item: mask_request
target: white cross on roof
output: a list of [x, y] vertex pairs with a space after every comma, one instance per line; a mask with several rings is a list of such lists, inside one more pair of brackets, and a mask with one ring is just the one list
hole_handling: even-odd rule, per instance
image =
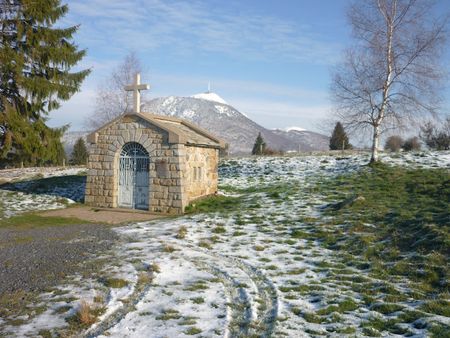
[[133, 91], [133, 112], [138, 113], [140, 113], [140, 90], [147, 90], [151, 87], [147, 84], [141, 84], [140, 81], [140, 73], [137, 73], [135, 77], [135, 82], [134, 84], [125, 86], [124, 89], [127, 91]]

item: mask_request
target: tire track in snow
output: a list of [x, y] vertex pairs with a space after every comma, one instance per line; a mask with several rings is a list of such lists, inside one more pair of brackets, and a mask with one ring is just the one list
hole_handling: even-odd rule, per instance
[[[208, 271], [222, 280], [226, 291], [236, 303], [227, 304], [230, 314], [230, 319], [225, 337], [244, 337], [248, 336], [269, 337], [275, 332], [276, 320], [278, 313], [278, 297], [277, 290], [273, 283], [265, 276], [263, 272], [237, 258], [213, 253], [209, 251], [190, 248], [193, 252], [199, 253], [203, 256], [201, 261], [198, 260], [199, 257], [192, 261], [195, 265]], [[249, 294], [243, 287], [249, 280], [256, 289], [256, 294], [253, 298], [248, 296]], [[226, 271], [228, 269], [238, 276], [244, 274], [244, 278], [240, 278], [232, 277], [230, 273]], [[256, 308], [256, 314], [251, 310]], [[238, 326], [239, 330], [235, 330]]]
[[[227, 317], [227, 325], [224, 329], [224, 338], [253, 336], [264, 337], [271, 337], [275, 329], [278, 312], [278, 300], [277, 289], [264, 273], [253, 266], [235, 257], [212, 252], [208, 250], [195, 247], [190, 243], [183, 245], [174, 241], [165, 241], [184, 254], [182, 259], [194, 264], [200, 270], [206, 271], [219, 279], [223, 286], [226, 297]], [[86, 331], [82, 336], [87, 338], [100, 336], [119, 323], [131, 312], [136, 310], [135, 306], [144, 298], [151, 288], [151, 283], [137, 285], [135, 290], [118, 309], [109, 315], [94, 327]]]
[[122, 302], [122, 306], [108, 316], [100, 322], [94, 327], [87, 330], [81, 337], [86, 338], [91, 338], [99, 336], [103, 334], [108, 330], [113, 327], [121, 321], [130, 312], [135, 311], [135, 307], [145, 296], [149, 290], [151, 286], [151, 282], [144, 284], [137, 285], [134, 291], [126, 300], [126, 302]]

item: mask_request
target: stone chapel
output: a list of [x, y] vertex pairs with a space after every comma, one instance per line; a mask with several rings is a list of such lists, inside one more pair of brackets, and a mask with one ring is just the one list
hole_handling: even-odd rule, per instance
[[85, 197], [85, 204], [95, 207], [141, 209], [156, 213], [175, 214], [182, 214], [186, 206], [194, 200], [217, 192], [219, 149], [224, 147], [224, 143], [206, 131], [184, 120], [140, 111], [140, 90], [149, 89], [148, 85], [140, 84], [140, 77], [137, 73], [135, 83], [124, 88], [129, 91], [133, 91], [133, 113], [125, 113], [87, 136], [90, 147]]

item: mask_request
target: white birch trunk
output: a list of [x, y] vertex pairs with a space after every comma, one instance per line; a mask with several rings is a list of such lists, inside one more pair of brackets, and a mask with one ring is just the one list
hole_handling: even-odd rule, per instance
[[373, 138], [372, 145], [372, 153], [370, 161], [370, 163], [377, 162], [379, 159], [378, 149], [379, 145], [380, 132], [380, 128], [377, 124], [377, 126], [374, 126]]

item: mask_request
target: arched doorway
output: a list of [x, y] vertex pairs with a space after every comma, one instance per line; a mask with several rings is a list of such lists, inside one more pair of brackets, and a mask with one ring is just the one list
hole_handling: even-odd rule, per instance
[[141, 144], [134, 142], [129, 142], [124, 145], [120, 154], [119, 167], [118, 205], [120, 207], [138, 209], [148, 210], [149, 204], [149, 155], [145, 148]]

